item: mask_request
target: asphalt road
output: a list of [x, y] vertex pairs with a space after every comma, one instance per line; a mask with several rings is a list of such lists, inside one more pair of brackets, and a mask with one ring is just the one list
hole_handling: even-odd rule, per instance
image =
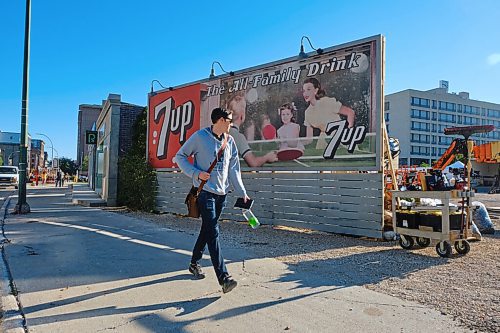
[[15, 194], [17, 190], [14, 189], [14, 187], [0, 187], [0, 207], [2, 206], [6, 198], [11, 195]]

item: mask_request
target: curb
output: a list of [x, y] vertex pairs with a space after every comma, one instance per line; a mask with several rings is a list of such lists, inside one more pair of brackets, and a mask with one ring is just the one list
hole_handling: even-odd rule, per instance
[[16, 288], [5, 256], [5, 244], [9, 244], [9, 240], [5, 237], [4, 230], [4, 223], [5, 217], [10, 200], [10, 196], [9, 195], [0, 209], [0, 221], [2, 229], [0, 241], [2, 256], [2, 260], [0, 260], [0, 284], [2, 315], [1, 330], [6, 333], [24, 333], [28, 332], [24, 315], [20, 309], [20, 304], [15, 292]]
[[72, 199], [72, 202], [74, 205], [78, 205], [88, 207], [103, 207], [107, 206], [106, 202], [101, 200], [76, 199]]

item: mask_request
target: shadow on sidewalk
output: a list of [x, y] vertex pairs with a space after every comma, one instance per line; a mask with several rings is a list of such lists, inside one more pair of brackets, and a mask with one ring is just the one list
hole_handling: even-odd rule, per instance
[[[52, 216], [42, 211], [22, 216], [8, 216], [7, 227], [12, 243], [7, 246], [7, 256], [15, 279], [21, 276], [24, 284], [19, 283], [21, 295], [70, 287], [111, 282], [171, 273], [175, 275], [89, 293], [82, 290], [80, 295], [24, 307], [29, 326], [119, 314], [128, 314], [149, 311], [154, 313], [138, 315], [131, 320], [154, 332], [157, 327], [175, 327], [182, 332], [187, 325], [204, 320], [219, 320], [243, 315], [249, 312], [291, 302], [346, 287], [375, 283], [390, 278], [402, 278], [415, 271], [429, 267], [446, 263], [446, 259], [425, 256], [417, 253], [389, 248], [391, 244], [329, 234], [296, 234], [266, 226], [253, 231], [241, 223], [223, 223], [222, 244], [226, 259], [233, 262], [248, 261], [253, 259], [291, 257], [306, 254], [316, 254], [298, 263], [287, 263], [289, 269], [279, 277], [270, 279], [270, 283], [291, 282], [296, 285], [289, 290], [301, 288], [323, 288], [294, 296], [271, 300], [237, 307], [195, 320], [177, 321], [170, 322], [155, 312], [174, 307], [177, 318], [194, 313], [216, 302], [220, 297], [214, 296], [140, 306], [125, 307], [109, 306], [37, 317], [37, 311], [59, 308], [104, 296], [155, 285], [159, 287], [174, 281], [191, 279], [186, 270], [190, 253], [200, 226], [199, 220], [179, 219], [166, 225], [178, 231], [165, 230], [152, 223], [130, 216], [92, 209], [73, 212], [71, 206], [61, 208], [61, 203], [69, 202], [69, 198], [51, 195], [54, 189], [30, 191], [39, 195], [30, 200], [34, 209], [57, 206], [61, 209]], [[322, 251], [360, 247], [361, 253], [340, 253], [331, 258], [321, 256]], [[121, 227], [136, 228], [136, 234], [126, 234]], [[30, 255], [26, 249], [30, 250], [38, 255]], [[151, 228], [151, 233], [145, 232], [146, 228]], [[38, 281], [30, 284], [26, 280]], [[206, 267], [211, 264], [205, 259]]]

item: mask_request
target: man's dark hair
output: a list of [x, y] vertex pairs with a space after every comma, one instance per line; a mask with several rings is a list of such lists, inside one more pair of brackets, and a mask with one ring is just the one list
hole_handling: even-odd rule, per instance
[[221, 118], [227, 119], [231, 119], [232, 111], [229, 111], [223, 108], [222, 108], [219, 107], [212, 110], [211, 117], [212, 123], [214, 124]]

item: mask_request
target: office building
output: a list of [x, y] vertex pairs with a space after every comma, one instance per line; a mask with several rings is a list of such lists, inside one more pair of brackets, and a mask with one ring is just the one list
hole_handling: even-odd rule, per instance
[[385, 96], [385, 118], [389, 135], [399, 139], [401, 152], [399, 159], [399, 165], [419, 165], [425, 163], [430, 165], [441, 157], [450, 145], [453, 139], [461, 136], [449, 136], [444, 134], [444, 129], [448, 127], [482, 125], [495, 125], [495, 130], [488, 133], [475, 134], [471, 137], [477, 145], [500, 140], [500, 104], [470, 99], [467, 92], [452, 93], [448, 92], [448, 81], [440, 81], [439, 88], [423, 91], [408, 89]]
[[30, 154], [31, 168], [32, 170], [44, 168], [45, 166], [45, 158], [44, 145], [44, 141], [39, 139], [32, 139], [31, 142], [31, 150]]

